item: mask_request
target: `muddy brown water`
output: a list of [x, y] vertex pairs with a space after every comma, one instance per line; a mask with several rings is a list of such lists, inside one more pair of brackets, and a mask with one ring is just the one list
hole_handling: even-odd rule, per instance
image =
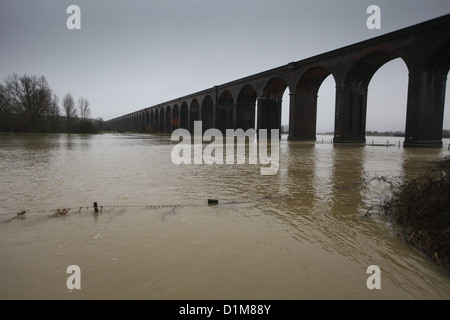
[[[429, 150], [398, 148], [396, 138], [374, 138], [382, 144], [388, 139], [394, 146], [370, 146], [332, 145], [330, 136], [318, 136], [317, 142], [294, 142], [283, 139], [280, 143], [280, 165], [277, 175], [260, 176], [260, 165], [174, 165], [170, 157], [173, 146], [169, 136], [111, 134], [93, 135], [46, 135], [2, 134], [0, 141], [0, 299], [450, 299], [450, 278], [427, 257], [401, 241], [389, 221], [372, 206], [385, 198], [387, 186], [375, 181], [365, 184], [371, 177], [382, 176], [397, 179], [423, 171], [433, 162], [450, 153], [446, 148]], [[381, 289], [368, 290], [366, 269], [371, 265], [379, 265]], [[79, 265], [81, 289], [69, 289], [66, 284], [69, 265]], [[69, 208], [68, 214], [55, 218], [49, 217], [59, 208]], [[208, 205], [207, 199], [218, 199], [218, 205]], [[14, 217], [22, 210], [26, 211], [22, 220]], [[100, 212], [94, 213], [93, 202], [98, 202]]]

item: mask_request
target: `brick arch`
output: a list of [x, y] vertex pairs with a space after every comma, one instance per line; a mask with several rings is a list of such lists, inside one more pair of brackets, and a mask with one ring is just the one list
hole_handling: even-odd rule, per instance
[[159, 112], [160, 116], [159, 121], [159, 131], [161, 132], [165, 132], [165, 111], [163, 107], [161, 107]]
[[203, 132], [209, 129], [214, 128], [215, 125], [214, 120], [214, 104], [212, 99], [210, 95], [206, 95], [203, 99], [201, 106], [201, 115]]
[[232, 93], [228, 90], [224, 90], [226, 91], [222, 92], [219, 98], [218, 103], [216, 110], [216, 122], [217, 128], [224, 133], [226, 129], [235, 129], [235, 108], [234, 99]]
[[172, 116], [171, 109], [170, 105], [166, 107], [165, 116], [165, 132], [170, 133], [172, 132]]
[[183, 101], [180, 107], [180, 128], [186, 129], [187, 131], [189, 128], [189, 110], [186, 101]]
[[356, 91], [361, 92], [366, 91], [371, 79], [378, 69], [388, 62], [395, 59], [400, 58], [403, 60], [409, 69], [408, 65], [405, 60], [405, 59], [398, 51], [388, 47], [382, 47], [377, 49], [373, 49], [361, 55], [349, 69], [344, 79], [344, 85], [353, 87]]
[[312, 66], [305, 71], [300, 78], [296, 86], [295, 92], [291, 93], [291, 99], [289, 129], [289, 140], [310, 140], [314, 141], [316, 138], [317, 116], [317, 101], [319, 89], [325, 79], [331, 75], [335, 81], [335, 78], [330, 70], [323, 66]]
[[189, 126], [191, 133], [191, 135], [194, 131], [194, 122], [197, 121], [201, 120], [200, 107], [200, 105], [197, 99], [195, 97], [191, 102], [189, 109]]
[[339, 89], [337, 96], [338, 101], [343, 102], [337, 108], [336, 112], [335, 129], [340, 135], [335, 136], [335, 142], [345, 142], [348, 140], [355, 142], [365, 142], [366, 121], [367, 107], [367, 92], [370, 81], [378, 69], [388, 62], [397, 58], [401, 58], [405, 61], [401, 54], [396, 50], [386, 47], [373, 48], [360, 55], [349, 69], [345, 76], [342, 84], [338, 85]]
[[180, 113], [178, 105], [179, 104], [175, 104], [172, 109], [172, 130], [175, 130], [179, 128], [180, 126]]
[[[264, 87], [262, 95], [258, 101], [258, 114], [257, 118], [258, 124], [257, 123], [258, 130], [261, 129], [281, 129], [281, 118], [282, 98], [284, 93], [288, 87], [288, 83], [281, 77], [277, 76], [269, 80]], [[268, 135], [269, 135], [271, 131], [268, 131]]]
[[241, 129], [246, 130], [250, 128], [255, 128], [255, 115], [256, 109], [257, 93], [254, 87], [250, 84], [246, 84], [241, 88], [237, 97], [236, 127]]

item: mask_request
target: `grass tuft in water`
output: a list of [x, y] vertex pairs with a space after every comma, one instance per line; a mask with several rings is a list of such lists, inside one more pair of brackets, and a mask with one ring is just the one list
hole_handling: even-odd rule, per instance
[[399, 184], [392, 184], [392, 191], [391, 196], [384, 201], [381, 206], [383, 212], [390, 217], [394, 225], [400, 227], [402, 238], [412, 245], [422, 250], [450, 274], [450, 158], [442, 160], [427, 173], [404, 181]]

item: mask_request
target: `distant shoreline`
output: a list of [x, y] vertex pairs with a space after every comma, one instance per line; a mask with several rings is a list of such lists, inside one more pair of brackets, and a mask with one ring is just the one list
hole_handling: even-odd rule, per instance
[[[398, 131], [366, 131], [366, 136], [380, 136], [399, 137], [405, 137], [404, 132]], [[444, 131], [443, 129], [443, 134], [442, 138], [450, 138], [450, 130], [445, 129]], [[317, 133], [317, 135], [334, 135], [334, 132], [319, 132], [321, 133]]]

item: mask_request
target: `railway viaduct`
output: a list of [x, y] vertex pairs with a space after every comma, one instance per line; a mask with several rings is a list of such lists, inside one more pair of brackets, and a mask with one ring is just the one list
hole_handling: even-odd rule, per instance
[[289, 140], [316, 140], [317, 97], [320, 85], [331, 74], [336, 84], [335, 100], [334, 143], [365, 143], [367, 94], [370, 80], [377, 70], [389, 61], [399, 58], [403, 60], [409, 72], [404, 146], [427, 147], [442, 147], [442, 136], [446, 81], [450, 65], [450, 14], [338, 49], [213, 87], [146, 108], [106, 121], [106, 127], [111, 130], [142, 131], [150, 128], [157, 131], [170, 133], [177, 128], [184, 128], [193, 131], [194, 121], [202, 120], [203, 129], [216, 128], [223, 132], [227, 129], [281, 129], [281, 103], [284, 92], [288, 87], [290, 92], [289, 111]]

